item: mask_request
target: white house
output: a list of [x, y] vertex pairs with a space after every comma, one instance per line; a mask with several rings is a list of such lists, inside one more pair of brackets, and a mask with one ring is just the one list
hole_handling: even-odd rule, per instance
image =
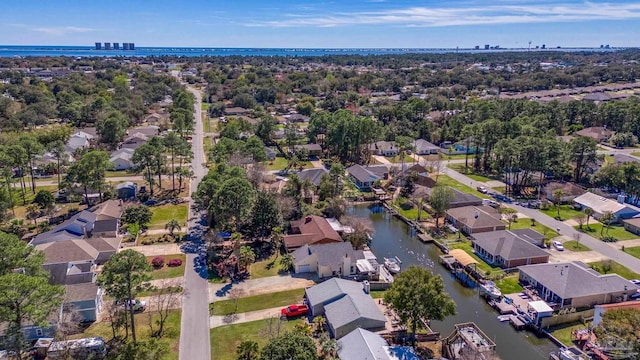
[[130, 148], [122, 148], [112, 153], [111, 158], [110, 156], [110, 161], [113, 165], [114, 170], [125, 170], [133, 167], [134, 164], [131, 159], [135, 150]]
[[313, 272], [317, 273], [320, 278], [335, 276], [346, 276], [355, 274], [357, 261], [365, 258], [361, 250], [354, 250], [350, 242], [337, 242], [332, 243], [313, 245], [305, 245], [295, 250], [292, 254], [294, 261], [294, 268], [296, 273], [306, 273]]
[[582, 195], [575, 198], [574, 201], [581, 209], [590, 208], [593, 210], [593, 217], [599, 219], [607, 212], [611, 212], [613, 215], [612, 223], [620, 222], [623, 219], [629, 219], [639, 214], [640, 212], [631, 206], [595, 194], [590, 192], [587, 192]]

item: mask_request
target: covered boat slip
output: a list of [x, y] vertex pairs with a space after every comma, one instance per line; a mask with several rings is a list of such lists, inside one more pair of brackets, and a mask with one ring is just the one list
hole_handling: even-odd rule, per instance
[[454, 249], [449, 251], [449, 255], [453, 256], [457, 262], [461, 264], [463, 267], [467, 267], [470, 265], [479, 263], [474, 259], [474, 258], [463, 250], [461, 249]]

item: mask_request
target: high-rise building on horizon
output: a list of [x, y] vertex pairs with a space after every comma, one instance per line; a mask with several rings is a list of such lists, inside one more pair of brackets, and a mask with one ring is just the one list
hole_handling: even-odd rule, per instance
[[123, 43], [123, 50], [130, 50], [130, 47], [129, 43], [125, 43], [127, 42]]
[[114, 42], [113, 45], [113, 49], [115, 50], [119, 50], [120, 48], [119, 44], [118, 42]]
[[107, 50], [111, 50], [111, 43], [107, 42], [105, 42], [104, 45], [104, 49]]
[[101, 50], [102, 46], [101, 42], [95, 42], [95, 50]]

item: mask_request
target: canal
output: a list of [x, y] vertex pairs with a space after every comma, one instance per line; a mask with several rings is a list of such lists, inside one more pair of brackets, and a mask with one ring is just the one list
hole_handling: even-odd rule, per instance
[[443, 322], [432, 320], [431, 325], [434, 331], [440, 332], [442, 337], [447, 336], [452, 332], [454, 324], [466, 322], [474, 322], [497, 344], [497, 352], [502, 360], [535, 360], [548, 359], [550, 352], [557, 351], [557, 347], [546, 338], [541, 338], [528, 331], [516, 332], [508, 322], [500, 323], [497, 318], [498, 313], [489, 306], [478, 294], [477, 289], [473, 290], [462, 286], [442, 265], [438, 263], [439, 250], [436, 246], [422, 243], [417, 237], [412, 237], [408, 225], [392, 216], [388, 216], [384, 213], [372, 213], [367, 206], [357, 206], [349, 209], [347, 214], [368, 218], [372, 221], [375, 231], [370, 247], [382, 264], [384, 257], [397, 256], [402, 262], [402, 268], [407, 267], [412, 264], [430, 268], [433, 272], [442, 276], [446, 290], [457, 304], [457, 314], [446, 318]]

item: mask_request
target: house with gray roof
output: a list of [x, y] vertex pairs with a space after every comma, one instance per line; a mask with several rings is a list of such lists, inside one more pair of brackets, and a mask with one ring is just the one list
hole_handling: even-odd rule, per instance
[[557, 309], [568, 308], [592, 307], [598, 304], [605, 304], [626, 301], [639, 290], [640, 286], [634, 284], [616, 274], [601, 274], [594, 270], [584, 263], [576, 261], [577, 262], [553, 263], [518, 266], [520, 283], [530, 286], [536, 291], [539, 297]]
[[305, 290], [307, 302], [313, 316], [325, 315], [332, 335], [337, 339], [341, 338], [357, 328], [372, 330], [384, 329], [386, 322], [386, 318], [368, 293], [366, 293], [362, 283], [338, 278], [333, 278]]
[[329, 175], [329, 171], [324, 168], [312, 168], [310, 169], [306, 169], [301, 171], [297, 174], [300, 181], [310, 180], [318, 188], [320, 181], [324, 175]]
[[591, 208], [593, 211], [593, 217], [596, 219], [600, 219], [605, 213], [609, 212], [613, 214], [613, 218], [610, 222], [614, 223], [619, 222], [623, 219], [628, 219], [640, 214], [640, 212], [635, 208], [629, 205], [606, 198], [600, 195], [589, 192], [587, 192], [579, 196], [574, 199], [574, 203], [580, 206], [580, 209]]
[[88, 282], [89, 283], [84, 283], [68, 285], [65, 286], [65, 297], [63, 307], [71, 309], [79, 314], [81, 322], [93, 322], [98, 319], [102, 304], [103, 290], [94, 283]]
[[357, 261], [365, 258], [362, 250], [354, 250], [350, 242], [341, 242], [339, 243], [331, 243], [315, 245], [304, 245], [293, 252], [294, 266], [295, 273], [317, 273], [319, 278], [323, 278], [335, 276], [347, 276], [356, 274], [356, 265]]
[[389, 346], [388, 342], [380, 335], [364, 329], [359, 328], [352, 331], [337, 341], [338, 345], [338, 356], [340, 360], [417, 360], [421, 359], [415, 353], [411, 347], [403, 346]]
[[131, 159], [132, 159], [135, 149], [129, 148], [123, 148], [113, 152], [109, 160], [112, 164], [114, 170], [126, 170], [131, 168], [135, 166], [135, 165]]
[[489, 264], [509, 269], [524, 265], [546, 263], [549, 261], [550, 254], [539, 247], [522, 238], [515, 233], [507, 230], [496, 231], [472, 234], [472, 242], [475, 253], [487, 261]]
[[483, 205], [481, 206], [464, 206], [447, 210], [445, 217], [450, 223], [464, 233], [469, 235], [474, 234], [502, 230], [506, 230], [506, 224], [500, 220], [501, 218], [499, 211], [489, 206]]
[[[453, 197], [449, 204], [449, 208], [456, 208], [468, 206], [482, 206], [483, 200], [475, 195], [468, 193], [461, 192], [460, 190], [454, 188], [450, 188], [453, 194]], [[426, 191], [429, 196], [433, 188], [427, 188]]]
[[516, 234], [516, 235], [532, 244], [540, 247], [544, 247], [544, 243], [545, 237], [544, 235], [530, 228], [525, 228], [523, 229], [516, 229], [508, 230], [512, 233]]
[[384, 165], [380, 166], [364, 166], [356, 164], [346, 169], [349, 177], [354, 184], [361, 190], [365, 191], [371, 189], [373, 185], [376, 181], [381, 180], [388, 178], [389, 169]]
[[389, 157], [397, 156], [399, 152], [399, 149], [394, 142], [388, 141], [379, 141], [368, 145], [369, 149], [374, 155], [378, 155], [382, 156]]
[[436, 155], [440, 153], [441, 148], [438, 146], [423, 139], [416, 139], [413, 144], [415, 153], [418, 155]]

